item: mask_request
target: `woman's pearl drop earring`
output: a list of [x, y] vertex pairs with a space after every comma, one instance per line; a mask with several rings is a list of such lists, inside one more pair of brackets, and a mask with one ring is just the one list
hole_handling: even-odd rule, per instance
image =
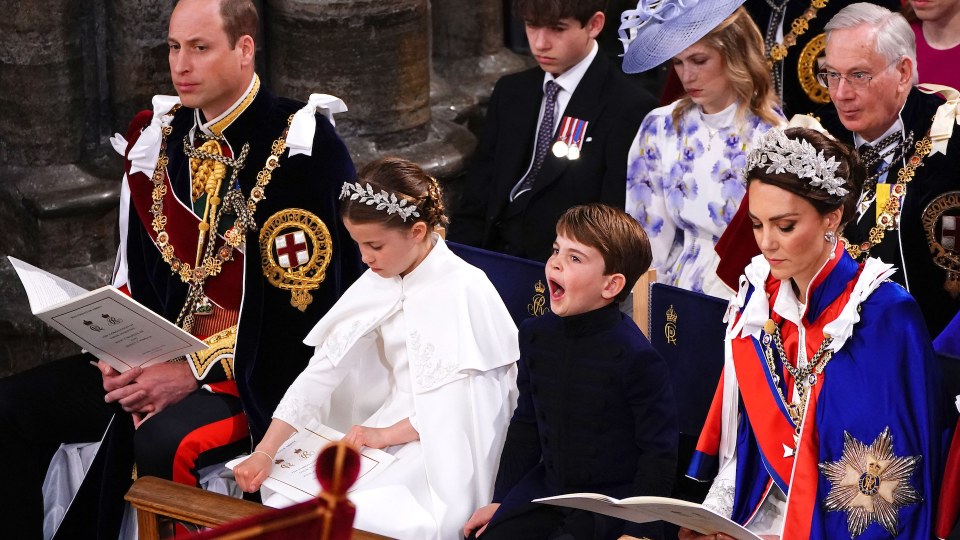
[[836, 235], [834, 231], [827, 231], [824, 235], [825, 241], [831, 244], [833, 248], [828, 259], [833, 260], [836, 256], [836, 250], [835, 250], [837, 239]]

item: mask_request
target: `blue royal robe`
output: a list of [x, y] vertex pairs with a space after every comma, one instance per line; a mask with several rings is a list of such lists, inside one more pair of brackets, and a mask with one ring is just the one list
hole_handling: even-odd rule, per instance
[[813, 384], [797, 444], [793, 437], [795, 425], [776, 386], [792, 401], [793, 382], [775, 353], [775, 372], [771, 372], [763, 352], [764, 324], [769, 317], [781, 325], [785, 354], [796, 366], [799, 334], [797, 325], [782, 317], [773, 306], [791, 285], [772, 278], [763, 256], [754, 258], [731, 305], [726, 368], [688, 475], [699, 480], [710, 480], [720, 467], [735, 466], [733, 502], [729, 518], [748, 527], [774, 483], [787, 497], [782, 540], [851, 538], [861, 540], [895, 538], [930, 539], [941, 472], [942, 443], [940, 369], [917, 303], [902, 287], [886, 279], [893, 271], [875, 259], [859, 266], [838, 246], [835, 259], [828, 261], [812, 281], [803, 318], [807, 359], [813, 359], [827, 332], [832, 334], [837, 349]]

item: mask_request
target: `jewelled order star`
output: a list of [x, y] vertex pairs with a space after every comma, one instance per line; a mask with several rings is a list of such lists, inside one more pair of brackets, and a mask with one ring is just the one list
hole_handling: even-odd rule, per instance
[[873, 522], [877, 522], [892, 535], [898, 535], [898, 509], [923, 501], [922, 495], [908, 482], [923, 456], [898, 457], [894, 454], [892, 437], [888, 426], [870, 446], [866, 446], [846, 432], [842, 457], [839, 461], [819, 463], [819, 469], [831, 483], [831, 489], [823, 504], [828, 511], [847, 511], [847, 526], [852, 539], [864, 532]]

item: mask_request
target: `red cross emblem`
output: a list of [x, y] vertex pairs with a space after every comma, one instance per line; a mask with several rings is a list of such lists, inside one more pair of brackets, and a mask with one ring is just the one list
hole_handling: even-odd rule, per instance
[[957, 216], [943, 216], [941, 222], [941, 244], [943, 248], [949, 251], [955, 251], [957, 237], [960, 236], [960, 231], [957, 230]]
[[307, 243], [303, 230], [276, 237], [275, 243], [279, 266], [286, 268], [293, 268], [307, 263], [309, 259], [309, 254], [307, 250]]

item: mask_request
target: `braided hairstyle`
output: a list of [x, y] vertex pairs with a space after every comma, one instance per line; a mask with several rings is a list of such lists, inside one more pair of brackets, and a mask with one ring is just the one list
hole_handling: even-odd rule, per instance
[[775, 186], [799, 196], [808, 201], [817, 211], [822, 216], [839, 208], [843, 208], [838, 234], [842, 231], [844, 226], [856, 216], [856, 207], [866, 176], [866, 171], [856, 151], [851, 147], [812, 129], [800, 127], [785, 129], [784, 134], [791, 139], [808, 141], [818, 152], [822, 151], [825, 159], [835, 158], [840, 164], [834, 175], [845, 180], [843, 187], [848, 191], [844, 196], [831, 195], [824, 189], [812, 186], [807, 178], [799, 178], [795, 173], [766, 173], [766, 167], [759, 167], [751, 170], [746, 178], [747, 185], [755, 181]]
[[408, 203], [416, 206], [419, 217], [408, 218], [405, 222], [398, 214], [388, 214], [386, 210], [377, 210], [375, 205], [369, 205], [347, 198], [341, 202], [341, 217], [349, 220], [354, 223], [379, 223], [387, 227], [408, 230], [418, 222], [424, 222], [431, 231], [437, 227], [448, 223], [442, 198], [442, 188], [436, 180], [425, 173], [416, 163], [398, 157], [385, 157], [372, 162], [363, 167], [357, 174], [357, 182], [365, 188], [369, 184], [375, 193], [385, 191], [390, 194], [395, 194], [398, 199], [406, 199]]

